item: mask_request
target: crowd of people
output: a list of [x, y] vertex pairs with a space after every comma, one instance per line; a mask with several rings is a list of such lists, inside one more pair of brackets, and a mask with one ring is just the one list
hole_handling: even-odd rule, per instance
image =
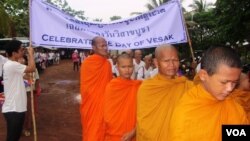
[[[250, 85], [249, 80], [249, 75], [243, 75], [241, 61], [239, 56], [235, 50], [229, 47], [219, 46], [212, 47], [205, 51], [201, 59], [197, 68], [193, 66], [194, 78], [188, 79], [180, 70], [180, 60], [177, 49], [172, 45], [165, 44], [157, 47], [154, 55], [146, 55], [142, 61], [142, 52], [136, 49], [133, 56], [131, 50], [125, 51], [118, 55], [113, 55], [109, 58], [107, 42], [103, 37], [95, 37], [92, 41], [92, 46], [94, 54], [86, 58], [81, 65], [80, 78], [80, 89], [82, 101], [81, 105], [82, 141], [131, 141], [135, 140], [140, 141], [192, 141], [190, 140], [219, 141], [222, 139], [222, 125], [226, 124], [249, 125], [249, 117], [250, 113], [249, 104], [250, 99], [249, 90]], [[153, 75], [150, 75], [154, 69], [158, 71]], [[150, 62], [154, 62], [154, 66], [149, 66]], [[150, 68], [151, 72], [146, 72]]]
[[[227, 124], [249, 125], [250, 115], [250, 93], [249, 69], [243, 69], [240, 58], [236, 51], [230, 47], [216, 46], [207, 49], [196, 65], [190, 65], [190, 71], [185, 71], [186, 66], [180, 60], [178, 50], [172, 45], [166, 43], [155, 48], [155, 52], [143, 55], [142, 50], [125, 50], [119, 54], [109, 54], [108, 50], [107, 41], [102, 37], [98, 36], [92, 39], [92, 46], [93, 52], [78, 50], [73, 50], [69, 58], [72, 59], [74, 71], [80, 71], [80, 87], [81, 99], [80, 110], [82, 129], [82, 141], [136, 141], [194, 141], [198, 140], [209, 141], [220, 141], [222, 137], [222, 125]], [[31, 125], [30, 102], [26, 100], [31, 94], [32, 90], [35, 94], [39, 93], [39, 66], [43, 69], [53, 64], [59, 63], [61, 53], [57, 52], [51, 52], [45, 53], [38, 50], [34, 51], [32, 47], [27, 48], [26, 58], [24, 56], [25, 50], [22, 46], [20, 41], [12, 40], [7, 45], [7, 49], [8, 59], [1, 56], [0, 65], [2, 65], [4, 87], [4, 92], [5, 100], [2, 106], [2, 112], [6, 120], [7, 130], [6, 141], [18, 141], [23, 131], [26, 135], [30, 135]], [[194, 77], [187, 78], [187, 72], [192, 72]], [[33, 90], [30, 88], [31, 83], [35, 86]]]

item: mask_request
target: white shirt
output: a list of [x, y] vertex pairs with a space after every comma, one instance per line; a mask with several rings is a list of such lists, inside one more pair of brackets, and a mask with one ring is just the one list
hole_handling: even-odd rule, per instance
[[201, 63], [199, 63], [196, 68], [195, 71], [197, 73], [200, 71], [201, 67]]
[[150, 66], [147, 70], [144, 65], [143, 67], [139, 68], [137, 76], [137, 80], [143, 80], [151, 77], [151, 76], [150, 72], [154, 69], [151, 67]]
[[153, 78], [157, 73], [158, 75], [158, 68], [153, 69], [150, 73], [150, 77]]
[[145, 66], [145, 62], [141, 60], [139, 64], [137, 64], [135, 59], [133, 59], [134, 69], [134, 71], [131, 77], [132, 79], [136, 79], [137, 77], [138, 72], [139, 68]]
[[4, 63], [6, 63], [8, 59], [1, 55], [0, 56], [0, 76], [2, 76], [3, 70], [2, 72], [3, 68]]
[[117, 75], [115, 76], [119, 76], [119, 73], [117, 68], [117, 64], [115, 64], [114, 66], [113, 61], [112, 59], [108, 59], [108, 62], [109, 60], [112, 68], [112, 73], [115, 74]]
[[24, 83], [23, 76], [26, 66], [17, 62], [9, 60], [4, 64], [3, 68], [4, 74], [3, 72], [4, 88], [5, 101], [2, 107], [2, 113], [11, 112], [23, 112], [27, 111], [27, 96]]

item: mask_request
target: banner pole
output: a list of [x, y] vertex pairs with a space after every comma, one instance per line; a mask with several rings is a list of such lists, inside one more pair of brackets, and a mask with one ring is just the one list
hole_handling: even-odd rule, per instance
[[185, 27], [187, 35], [189, 47], [190, 49], [191, 55], [193, 62], [195, 62], [195, 58], [194, 54], [191, 40], [189, 34], [186, 23], [185, 21]]
[[[186, 20], [185, 21], [183, 10], [182, 13], [182, 18], [184, 22], [186, 33], [187, 37], [190, 50], [191, 54], [191, 55], [193, 62], [195, 62], [195, 58], [193, 50], [192, 44], [188, 30]], [[182, 8], [182, 4], [180, 2], [180, 4]]]
[[[37, 141], [37, 135], [36, 124], [36, 120], [34, 106], [34, 97], [33, 86], [34, 88], [32, 81], [33, 83], [33, 76], [32, 74], [34, 73], [31, 73], [31, 78], [30, 76], [31, 84], [31, 103], [32, 119], [33, 127], [34, 141]], [[33, 0], [29, 0], [29, 46], [32, 47], [32, 43], [31, 38], [32, 40], [31, 33], [31, 28], [32, 30], [31, 25], [31, 20], [32, 16], [31, 9], [31, 1]], [[32, 59], [34, 58], [29, 58]]]

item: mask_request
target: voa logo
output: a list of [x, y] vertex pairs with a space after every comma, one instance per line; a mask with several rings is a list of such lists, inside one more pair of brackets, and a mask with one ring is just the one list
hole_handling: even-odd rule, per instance
[[244, 129], [226, 129], [227, 135], [229, 136], [233, 135], [231, 136], [246, 136], [246, 133]]

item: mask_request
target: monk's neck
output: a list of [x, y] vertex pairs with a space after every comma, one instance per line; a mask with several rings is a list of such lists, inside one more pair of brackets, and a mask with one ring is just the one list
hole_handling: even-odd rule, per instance
[[103, 58], [108, 59], [108, 56], [103, 55], [99, 54], [94, 54], [97, 55]]
[[161, 76], [167, 79], [175, 79], [176, 77], [174, 76], [170, 76], [159, 73]]

